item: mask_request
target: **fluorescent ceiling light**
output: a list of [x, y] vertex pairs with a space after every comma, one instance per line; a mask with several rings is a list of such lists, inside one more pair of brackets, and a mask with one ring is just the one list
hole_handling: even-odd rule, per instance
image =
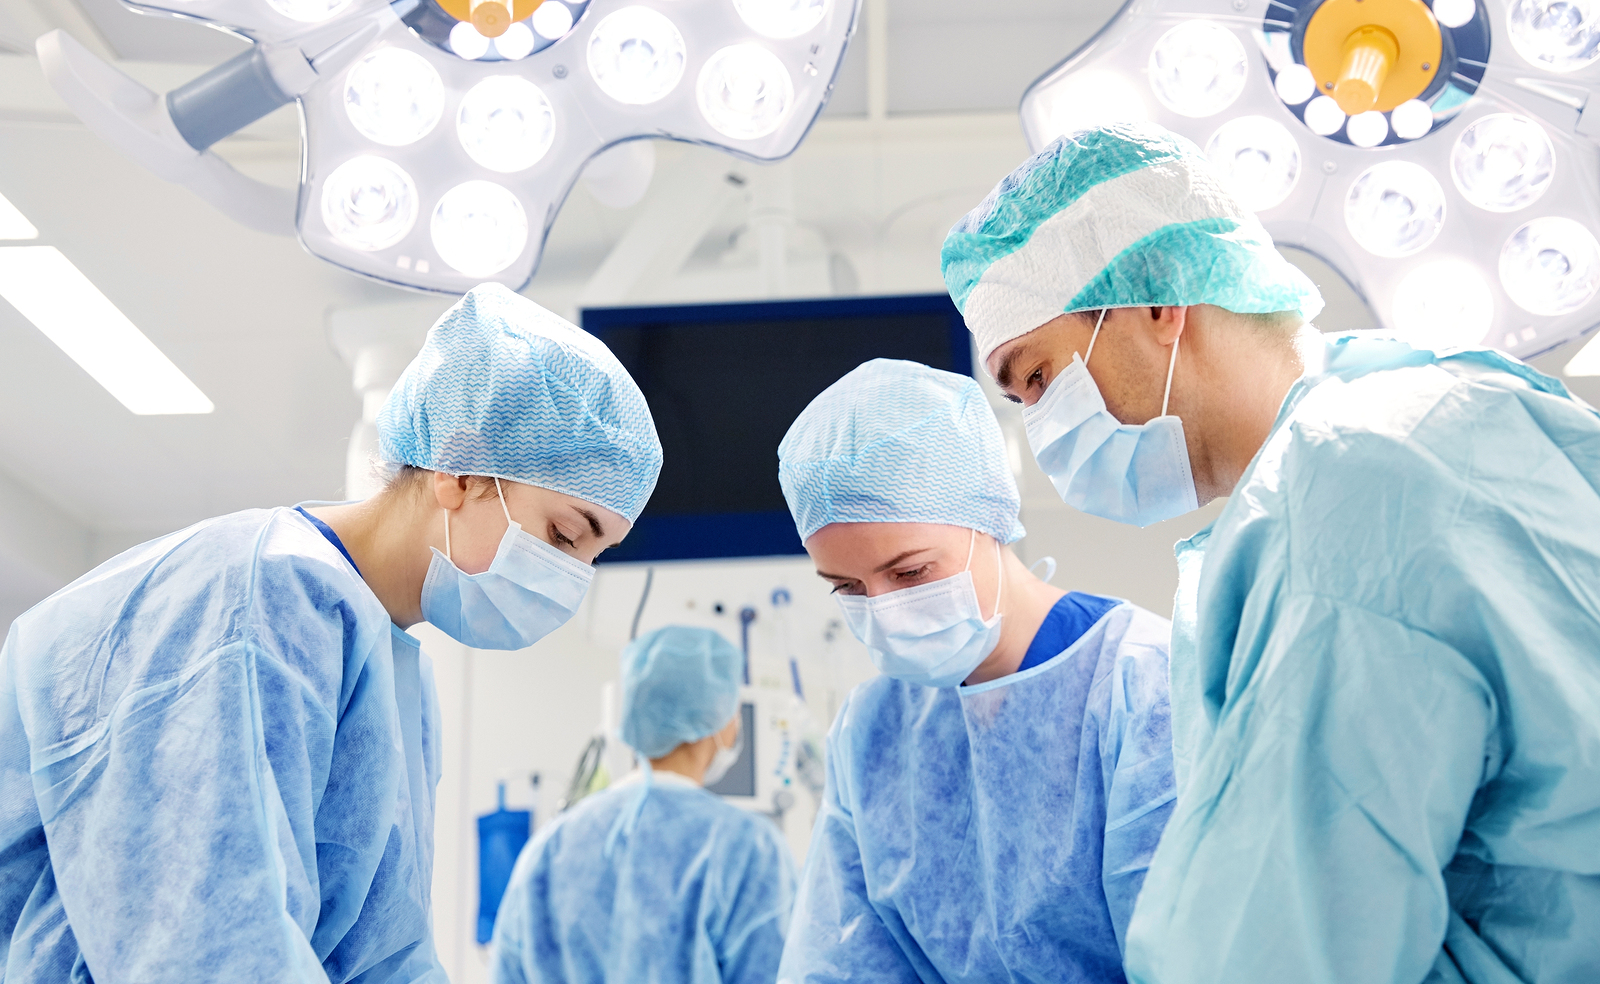
[[38, 238], [38, 230], [19, 210], [2, 195], [0, 195], [0, 240], [22, 240]]
[[0, 294], [135, 415], [212, 413], [214, 404], [56, 248], [48, 246], [0, 247]]
[[1588, 376], [1600, 376], [1600, 334], [1592, 339], [1569, 361], [1564, 370], [1564, 374], [1569, 377]]

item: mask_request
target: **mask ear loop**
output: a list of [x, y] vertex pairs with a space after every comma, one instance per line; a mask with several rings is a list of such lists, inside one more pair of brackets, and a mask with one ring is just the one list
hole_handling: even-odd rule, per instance
[[1096, 342], [1104, 320], [1109, 309], [1103, 308], [1100, 312], [1090, 343], [1083, 359], [1085, 367], [1092, 356], [1092, 351]]
[[1167, 375], [1161, 416], [1166, 417], [1168, 413], [1168, 405], [1179, 342], [1181, 341], [1181, 335], [1174, 342]]
[[447, 560], [454, 561], [451, 555], [450, 536], [450, 510], [446, 509], [444, 513], [445, 524], [445, 535]]
[[1001, 546], [997, 538], [995, 540], [997, 564], [997, 590], [993, 619], [1000, 616], [1000, 606], [1003, 595], [1005, 573]]
[[497, 495], [508, 523], [508, 526], [515, 525], [510, 517], [508, 508], [504, 498], [499, 478], [495, 477], [494, 479], [497, 491]]

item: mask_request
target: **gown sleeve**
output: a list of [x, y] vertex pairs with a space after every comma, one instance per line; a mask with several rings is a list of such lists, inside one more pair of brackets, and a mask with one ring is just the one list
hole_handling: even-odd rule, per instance
[[1119, 947], [1126, 950], [1127, 931], [1145, 876], [1174, 808], [1175, 792], [1170, 700], [1168, 694], [1168, 653], [1160, 645], [1138, 642], [1120, 647], [1110, 674], [1109, 701], [1101, 713], [1100, 744], [1106, 809], [1101, 882]]
[[744, 824], [748, 840], [737, 853], [744, 860], [731, 875], [732, 882], [726, 895], [730, 917], [718, 949], [723, 984], [770, 984], [775, 979], [793, 909], [796, 889], [796, 875], [787, 845], [781, 840], [776, 829], [764, 818], [755, 818], [753, 823]]
[[1320, 594], [1282, 596], [1257, 636], [1241, 635], [1217, 724], [1156, 855], [1129, 931], [1127, 971], [1134, 984], [1287, 980], [1316, 984], [1357, 981], [1417, 984], [1430, 974], [1449, 927], [1450, 913], [1442, 871], [1454, 854], [1476, 789], [1497, 754], [1490, 743], [1497, 711], [1492, 691], [1477, 669], [1456, 650], [1400, 622]]
[[916, 971], [868, 896], [854, 818], [848, 806], [850, 778], [847, 774], [849, 729], [844, 726], [850, 711], [849, 700], [841, 710], [828, 739], [828, 760], [822, 807], [816, 819], [777, 984], [842, 984], [846, 982], [920, 982]]

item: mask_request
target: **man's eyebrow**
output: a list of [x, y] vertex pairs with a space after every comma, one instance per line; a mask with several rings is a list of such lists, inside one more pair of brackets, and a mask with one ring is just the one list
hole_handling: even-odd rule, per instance
[[1025, 344], [1014, 347], [1003, 359], [995, 378], [999, 386], [1003, 389], [1009, 389], [1012, 384], [1012, 376], [1014, 365], [1027, 355], [1030, 347]]

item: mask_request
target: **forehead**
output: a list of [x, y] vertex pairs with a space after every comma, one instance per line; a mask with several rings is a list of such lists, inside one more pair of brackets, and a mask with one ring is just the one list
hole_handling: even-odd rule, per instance
[[577, 512], [591, 514], [596, 517], [606, 534], [614, 536], [628, 532], [632, 525], [626, 518], [608, 508], [579, 497], [538, 486], [502, 481], [508, 499], [515, 497], [522, 502], [549, 511]]
[[805, 542], [805, 547], [820, 572], [864, 578], [880, 566], [909, 550], [963, 548], [971, 538], [971, 530], [948, 525], [923, 523], [836, 523], [822, 527]]

